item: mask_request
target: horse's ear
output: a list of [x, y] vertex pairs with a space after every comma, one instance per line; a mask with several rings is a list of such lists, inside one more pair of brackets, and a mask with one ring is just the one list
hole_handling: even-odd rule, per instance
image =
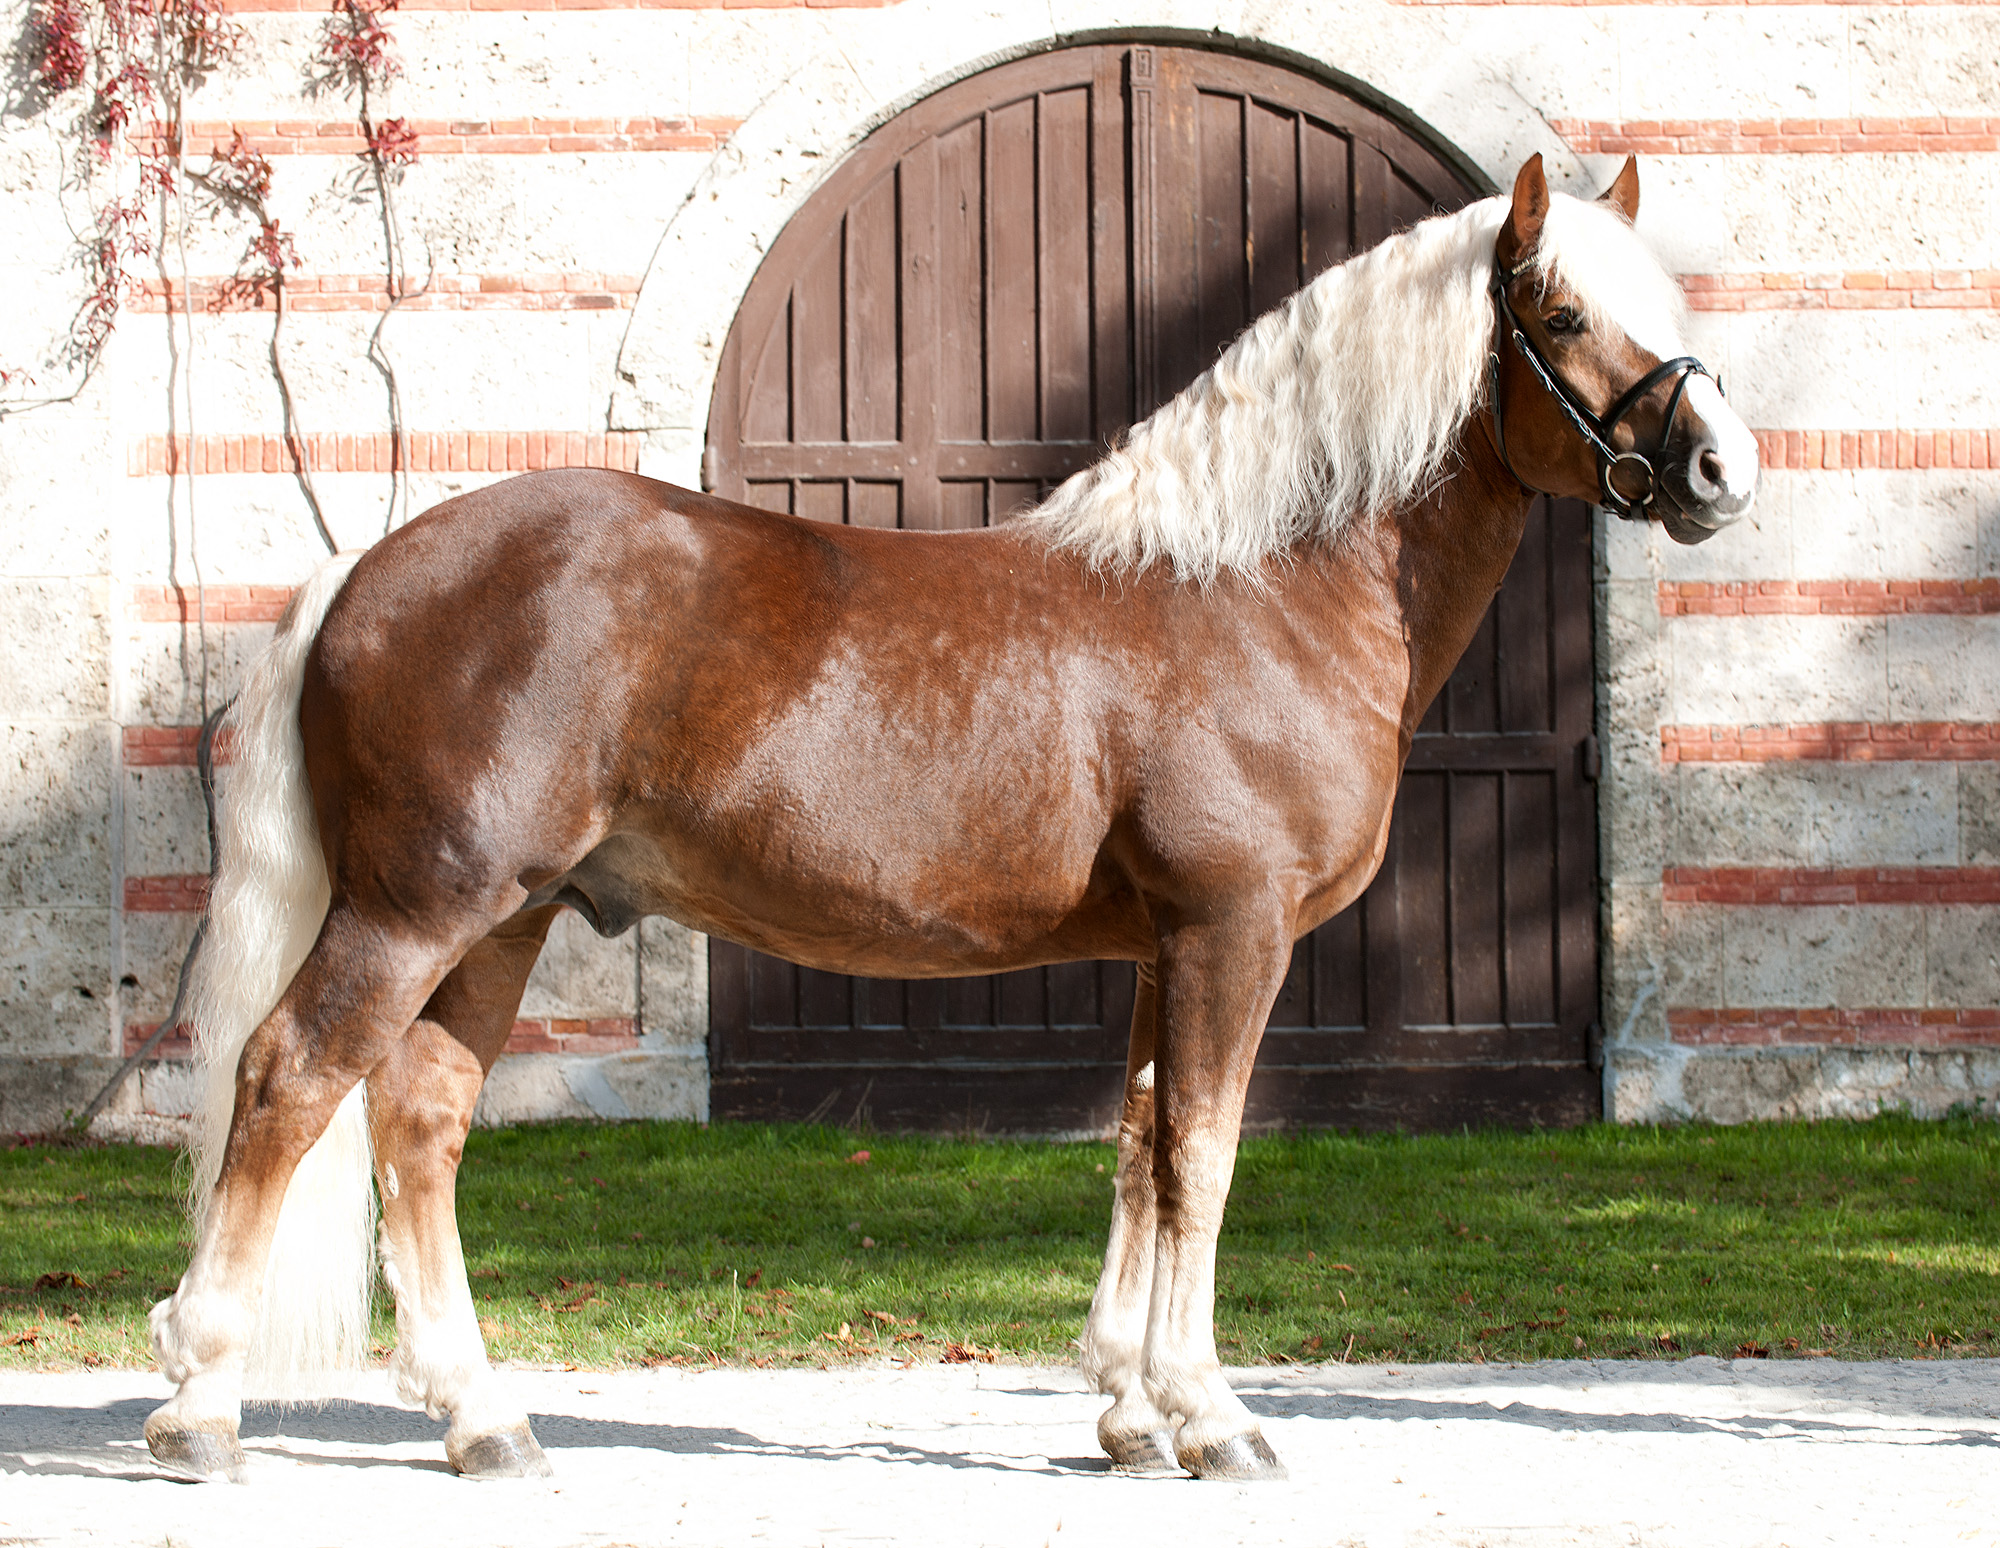
[[1550, 200], [1541, 154], [1537, 153], [1529, 158], [1518, 173], [1513, 191], [1510, 211], [1496, 241], [1496, 257], [1503, 269], [1514, 269], [1538, 245]]
[[1622, 213], [1629, 222], [1636, 222], [1639, 205], [1639, 179], [1636, 157], [1628, 155], [1625, 164], [1610, 186], [1600, 196], [1599, 201], [1611, 205]]

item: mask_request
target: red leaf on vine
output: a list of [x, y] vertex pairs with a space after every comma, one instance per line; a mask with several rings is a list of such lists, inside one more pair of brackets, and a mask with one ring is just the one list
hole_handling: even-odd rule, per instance
[[386, 166], [407, 166], [417, 159], [418, 136], [409, 126], [406, 118], [399, 117], [381, 121], [368, 141], [370, 149]]

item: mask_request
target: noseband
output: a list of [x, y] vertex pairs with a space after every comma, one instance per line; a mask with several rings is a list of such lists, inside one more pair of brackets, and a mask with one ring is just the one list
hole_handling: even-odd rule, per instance
[[[1603, 505], [1624, 520], [1649, 520], [1673, 423], [1692, 377], [1697, 374], [1709, 377], [1721, 393], [1721, 382], [1694, 356], [1677, 357], [1659, 364], [1628, 389], [1603, 416], [1595, 415], [1524, 330], [1507, 296], [1507, 287], [1532, 266], [1527, 260], [1510, 271], [1496, 268], [1492, 286], [1497, 329], [1511, 334], [1512, 345], [1529, 362], [1543, 385], [1596, 456]], [[1673, 388], [1658, 440], [1648, 453], [1616, 451], [1610, 439], [1622, 420], [1656, 387], [1671, 379]], [[1500, 377], [1499, 348], [1489, 352], [1489, 382], [1496, 447], [1507, 470], [1525, 488], [1533, 489], [1514, 469], [1506, 444]], [[1627, 495], [1614, 485], [1614, 475], [1636, 476], [1640, 492]]]

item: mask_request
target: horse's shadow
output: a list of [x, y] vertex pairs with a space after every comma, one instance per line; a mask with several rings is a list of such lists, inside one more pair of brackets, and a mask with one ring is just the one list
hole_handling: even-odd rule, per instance
[[[1497, 1391], [1491, 1400], [1446, 1399], [1338, 1390], [1330, 1384], [1314, 1389], [1244, 1391], [1240, 1395], [1252, 1412], [1265, 1419], [1422, 1421], [1479, 1420], [1551, 1432], [1606, 1434], [1715, 1434], [1753, 1441], [1881, 1444], [1883, 1425], [1788, 1414], [1693, 1415], [1666, 1410], [1606, 1413], [1511, 1399]], [[680, 1456], [758, 1456], [814, 1461], [872, 1460], [889, 1464], [1066, 1476], [1106, 1472], [1109, 1464], [1101, 1457], [1011, 1459], [928, 1448], [884, 1437], [846, 1444], [784, 1443], [736, 1429], [540, 1413], [530, 1416], [537, 1436], [550, 1452], [623, 1448]], [[137, 1444], [154, 1399], [132, 1397], [93, 1407], [0, 1403], [0, 1473], [152, 1480], [161, 1477]], [[367, 1402], [339, 1402], [307, 1408], [246, 1404], [240, 1433], [254, 1454], [258, 1442], [282, 1436], [334, 1445], [375, 1446], [430, 1443], [437, 1451], [425, 1459], [286, 1451], [292, 1458], [342, 1466], [444, 1471], [441, 1447], [446, 1426], [419, 1412]], [[2000, 1449], [2000, 1433], [1955, 1421], [1989, 1418], [1984, 1404], [1967, 1401], [1958, 1413], [1924, 1413], [1933, 1426], [1897, 1428], [1895, 1444]]]
[[[1601, 1413], [1535, 1405], [1517, 1401], [1452, 1401], [1365, 1394], [1318, 1393], [1300, 1394], [1243, 1393], [1243, 1401], [1259, 1418], [1290, 1418], [1442, 1421], [1464, 1419], [1493, 1421], [1554, 1432], [1604, 1434], [1724, 1434], [1741, 1439], [1881, 1442], [1883, 1427], [1822, 1420], [1795, 1414], [1741, 1414], [1724, 1417], [1663, 1412]], [[2000, 1448], [2000, 1433], [1974, 1428], [1904, 1429], [1905, 1444]]]
[[[537, 1412], [529, 1417], [536, 1436], [547, 1451], [629, 1448], [683, 1456], [761, 1456], [830, 1461], [869, 1459], [890, 1463], [1063, 1476], [1109, 1470], [1103, 1458], [1026, 1459], [1015, 1461], [925, 1448], [885, 1438], [843, 1445], [791, 1444], [767, 1440], [735, 1428], [680, 1426]], [[93, 1408], [0, 1403], [0, 1473], [152, 1481], [164, 1476], [137, 1446], [146, 1417], [158, 1403], [153, 1399], [124, 1399]], [[346, 1466], [449, 1471], [442, 1455], [446, 1424], [415, 1411], [364, 1402], [336, 1402], [319, 1407], [289, 1408], [274, 1404], [245, 1404], [239, 1434], [254, 1457], [258, 1441], [283, 1436], [334, 1445], [378, 1446], [435, 1443], [437, 1457], [422, 1459], [319, 1454], [288, 1447], [287, 1455], [298, 1460]]]

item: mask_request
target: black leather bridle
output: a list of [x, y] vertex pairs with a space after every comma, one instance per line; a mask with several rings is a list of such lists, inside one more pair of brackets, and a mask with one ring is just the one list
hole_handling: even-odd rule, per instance
[[[1533, 266], [1528, 259], [1509, 271], [1496, 266], [1492, 287], [1497, 335], [1510, 335], [1513, 346], [1523, 356], [1597, 458], [1602, 504], [1623, 520], [1650, 520], [1673, 423], [1693, 375], [1708, 376], [1721, 392], [1721, 382], [1694, 356], [1682, 356], [1660, 363], [1625, 392], [1602, 417], [1594, 413], [1525, 332], [1507, 294], [1507, 287]], [[1657, 387], [1671, 379], [1673, 386], [1657, 443], [1648, 452], [1618, 452], [1611, 444], [1611, 437], [1625, 417]], [[1500, 378], [1500, 344], [1489, 355], [1489, 381], [1495, 442], [1504, 466], [1523, 488], [1534, 490], [1515, 470], [1507, 448]], [[1613, 482], [1614, 474], [1636, 474], [1640, 487], [1636, 494], [1623, 493]]]

